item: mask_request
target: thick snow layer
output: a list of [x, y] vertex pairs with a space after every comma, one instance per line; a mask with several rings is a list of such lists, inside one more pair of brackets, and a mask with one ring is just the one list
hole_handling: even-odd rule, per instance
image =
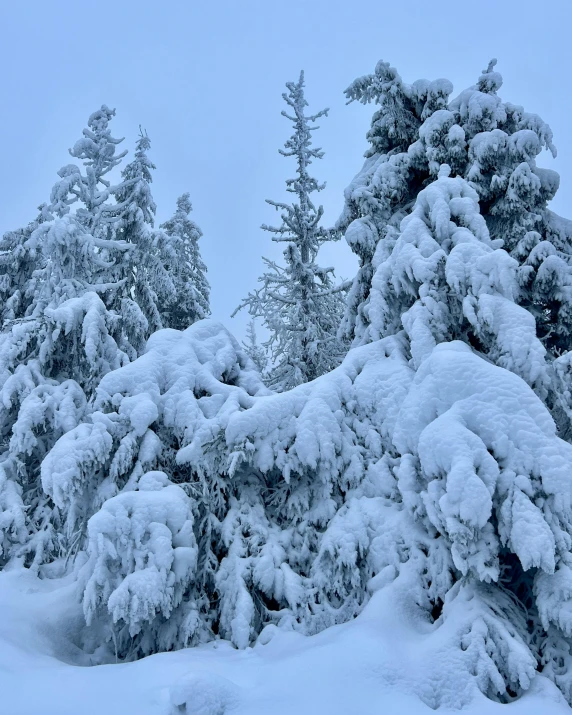
[[571, 712], [552, 683], [537, 675], [529, 691], [517, 702], [503, 706], [485, 699], [471, 677], [460, 679], [450, 667], [444, 667], [449, 658], [450, 640], [460, 623], [452, 618], [447, 628], [429, 634], [427, 626], [402, 608], [392, 592], [378, 591], [358, 619], [310, 637], [269, 627], [253, 648], [238, 651], [222, 640], [204, 646], [156, 655], [131, 663], [87, 667], [86, 657], [73, 645], [76, 629], [83, 616], [66, 581], [39, 580], [25, 570], [0, 573], [0, 689], [2, 693], [2, 712], [11, 715], [216, 715], [375, 715], [420, 715], [433, 712], [439, 704], [448, 712], [454, 699], [459, 699], [463, 712], [475, 715], [564, 715]]

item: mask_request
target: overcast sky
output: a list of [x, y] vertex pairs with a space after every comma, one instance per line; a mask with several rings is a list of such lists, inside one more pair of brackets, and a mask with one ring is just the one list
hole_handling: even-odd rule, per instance
[[[23, 225], [36, 216], [36, 206], [47, 199], [58, 169], [71, 161], [67, 151], [79, 137], [89, 114], [104, 103], [118, 110], [112, 126], [114, 135], [126, 137], [123, 147], [132, 150], [140, 123], [152, 138], [152, 159], [156, 165], [153, 188], [160, 223], [172, 213], [177, 195], [189, 190], [194, 206], [194, 218], [204, 231], [202, 249], [211, 281], [213, 315], [242, 337], [247, 316], [230, 321], [230, 313], [255, 284], [262, 270], [261, 255], [279, 257], [280, 250], [258, 226], [278, 220], [264, 199], [284, 199], [284, 180], [293, 174], [293, 163], [277, 153], [290, 132], [290, 124], [280, 115], [285, 81], [295, 80], [304, 68], [311, 111], [331, 107], [330, 117], [322, 118], [314, 139], [327, 155], [313, 166], [316, 177], [328, 183], [321, 195], [327, 225], [335, 221], [343, 206], [343, 190], [360, 166], [373, 107], [354, 104], [346, 106], [343, 91], [355, 77], [371, 72], [379, 58], [392, 62], [404, 80], [450, 78], [457, 92], [472, 84], [493, 56], [505, 80], [500, 96], [542, 116], [552, 127], [559, 154], [555, 161], [545, 153], [538, 162], [561, 173], [561, 189], [551, 208], [572, 218], [572, 41], [572, 0], [517, 1], [381, 0], [221, 0], [217, 1], [174, 0], [14, 1], [0, 0], [0, 74], [2, 158], [0, 165], [0, 231]], [[357, 263], [345, 243], [324, 250], [320, 263], [335, 266], [339, 277], [352, 277]]]

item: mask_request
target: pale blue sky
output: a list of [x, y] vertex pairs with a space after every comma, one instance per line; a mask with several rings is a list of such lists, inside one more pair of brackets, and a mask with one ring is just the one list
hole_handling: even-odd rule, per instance
[[[305, 69], [310, 109], [331, 108], [330, 116], [321, 120], [316, 139], [327, 155], [314, 165], [316, 176], [329, 184], [321, 195], [326, 223], [333, 224], [343, 206], [343, 190], [361, 164], [372, 107], [345, 104], [343, 89], [356, 77], [370, 72], [381, 57], [397, 67], [405, 81], [449, 77], [458, 92], [474, 82], [491, 57], [497, 57], [505, 82], [500, 96], [544, 117], [552, 126], [559, 155], [555, 161], [545, 154], [538, 163], [559, 170], [562, 186], [552, 208], [572, 218], [571, 59], [572, 0], [453, 2], [449, 0], [348, 1], [328, 0], [222, 0], [218, 2], [103, 0], [94, 3], [58, 1], [0, 2], [0, 90], [3, 103], [0, 126], [3, 148], [0, 166], [0, 230], [17, 227], [34, 218], [36, 205], [47, 199], [59, 167], [71, 161], [67, 150], [80, 135], [89, 114], [104, 102], [118, 110], [113, 129], [131, 151], [141, 123], [153, 141], [152, 158], [157, 166], [153, 187], [160, 222], [170, 216], [177, 196], [189, 190], [194, 206], [194, 218], [204, 230], [203, 254], [209, 268], [214, 316], [242, 336], [246, 317], [231, 321], [229, 315], [243, 296], [254, 286], [262, 268], [261, 254], [278, 257], [281, 251], [258, 226], [278, 218], [263, 199], [284, 199], [284, 179], [292, 174], [292, 164], [277, 153], [291, 129], [281, 116], [283, 84]], [[347, 278], [355, 273], [355, 259], [344, 243], [323, 252], [322, 264], [336, 264], [338, 275]]]

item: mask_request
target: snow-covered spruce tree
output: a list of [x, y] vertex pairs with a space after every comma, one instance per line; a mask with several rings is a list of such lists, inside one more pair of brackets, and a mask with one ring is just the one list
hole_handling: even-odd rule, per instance
[[115, 114], [115, 110], [110, 110], [105, 104], [101, 108], [89, 116], [87, 128], [82, 131], [83, 135], [69, 151], [71, 156], [81, 160], [85, 169], [85, 175], [75, 163], [64, 167], [57, 173], [61, 177], [52, 190], [50, 207], [54, 214], [61, 217], [69, 213], [71, 206], [80, 200], [80, 205], [75, 211], [76, 218], [83, 227], [93, 235], [101, 233], [107, 235], [108, 227], [116, 223], [123, 207], [120, 203], [108, 201], [119, 190], [105, 178], [121, 161], [128, 151], [117, 154], [116, 149], [123, 139], [112, 138], [109, 123]]
[[378, 242], [394, 232], [429, 175], [427, 160], [418, 143], [416, 152], [407, 151], [419, 140], [419, 128], [424, 120], [435, 111], [446, 107], [448, 98], [453, 88], [449, 80], [419, 81], [410, 86], [405, 84], [395, 69], [380, 60], [373, 73], [355, 80], [345, 92], [349, 101], [376, 102], [380, 107], [374, 114], [367, 138], [370, 145], [365, 154], [366, 160], [362, 168], [345, 191], [345, 207], [336, 227], [345, 234], [346, 241], [359, 258], [359, 269], [349, 293], [348, 304], [340, 332], [346, 339], [359, 344], [368, 322], [363, 313], [368, 298], [374, 270], [374, 255]]
[[[357, 80], [345, 91], [349, 101], [374, 102], [378, 104], [368, 136], [369, 145], [364, 166], [346, 190], [346, 205], [338, 223], [352, 249], [360, 258], [360, 268], [352, 286], [342, 332], [357, 344], [369, 341], [368, 303], [372, 277], [379, 259], [375, 254], [378, 247], [393, 240], [401, 219], [411, 207], [420, 189], [435, 179], [441, 164], [449, 164], [453, 175], [463, 175], [477, 191], [481, 210], [493, 240], [501, 239], [504, 246], [521, 265], [519, 301], [535, 314], [539, 336], [552, 358], [557, 358], [570, 347], [570, 261], [572, 225], [547, 210], [547, 203], [558, 189], [558, 174], [536, 166], [536, 157], [545, 147], [555, 154], [550, 127], [536, 115], [525, 112], [522, 107], [502, 101], [497, 92], [503, 82], [493, 60], [474, 85], [451, 101], [452, 84], [446, 80], [419, 80], [408, 86], [388, 63], [379, 62], [374, 73]], [[565, 433], [567, 426], [558, 424]]]
[[[221, 626], [221, 610], [231, 614], [239, 597], [244, 604], [250, 597], [238, 574], [224, 585], [220, 565], [231, 536], [223, 523], [231, 510], [237, 519], [241, 508], [264, 516], [260, 495], [260, 479], [239, 470], [231, 480], [220, 419], [252, 406], [255, 395], [268, 393], [248, 356], [222, 326], [210, 321], [199, 321], [185, 331], [160, 330], [149, 339], [146, 353], [135, 362], [102, 378], [95, 408], [89, 419], [61, 438], [42, 464], [42, 482], [65, 517], [67, 527], [73, 534], [89, 517], [87, 550], [88, 558], [80, 573], [87, 622], [92, 623], [91, 645], [101, 645], [101, 639], [110, 640], [120, 657], [132, 657], [210, 640], [219, 629], [245, 647], [248, 643], [252, 626], [244, 620], [231, 625], [231, 615]], [[181, 449], [196, 441], [187, 458], [181, 458]], [[147, 471], [158, 469], [165, 473], [160, 477]], [[185, 560], [177, 563], [178, 548]]]
[[199, 228], [188, 216], [192, 208], [188, 193], [178, 198], [176, 214], [157, 230], [153, 228], [156, 208], [151, 192], [153, 164], [146, 153], [151, 149], [148, 134], [140, 131], [134, 158], [122, 172], [123, 182], [115, 193], [121, 208], [120, 217], [115, 227], [116, 235], [131, 244], [133, 248], [125, 255], [129, 265], [117, 265], [118, 275], [128, 277], [124, 284], [120, 305], [116, 308], [123, 316], [123, 325], [130, 325], [129, 341], [140, 352], [150, 334], [164, 327], [184, 328], [209, 314], [209, 296], [210, 288], [205, 275], [207, 269], [201, 258], [198, 243], [202, 233]]
[[207, 268], [201, 257], [199, 245], [202, 232], [195, 222], [189, 218], [192, 207], [189, 193], [184, 193], [177, 201], [177, 209], [173, 217], [161, 225], [163, 233], [160, 237], [160, 249], [164, 259], [165, 269], [172, 282], [171, 292], [166, 291], [161, 302], [161, 313], [164, 326], [182, 330], [194, 323], [210, 315], [210, 287], [206, 276]]
[[54, 531], [52, 508], [39, 480], [39, 466], [44, 456], [61, 434], [74, 427], [84, 415], [87, 399], [102, 375], [124, 363], [127, 358], [110, 335], [116, 317], [109, 314], [99, 294], [118, 288], [118, 284], [108, 282], [108, 270], [113, 252], [121, 253], [124, 246], [92, 237], [72, 215], [41, 224], [29, 240], [30, 247], [41, 254], [40, 265], [33, 274], [28, 289], [33, 297], [27, 316], [7, 322], [0, 337], [0, 376], [2, 453], [0, 457], [0, 491], [3, 561], [20, 554], [37, 565], [59, 551], [60, 534]]
[[[114, 113], [104, 107], [89, 118], [88, 129], [70, 152], [85, 161], [85, 176], [77, 166], [65, 166], [53, 191], [51, 206], [43, 208], [41, 217], [15, 239], [13, 261], [6, 264], [6, 274], [19, 293], [18, 304], [14, 303], [0, 334], [0, 541], [2, 562], [18, 556], [36, 567], [67, 549], [77, 535], [62, 532], [58, 511], [43, 490], [39, 477], [39, 466], [45, 454], [62, 434], [75, 426], [85, 414], [87, 402], [102, 376], [136, 356], [128, 342], [123, 317], [112, 309], [117, 294], [121, 292], [127, 277], [117, 275], [116, 266], [124, 263], [129, 247], [125, 241], [112, 239], [122, 206], [111, 200], [113, 192], [105, 176], [118, 164], [122, 155], [114, 154], [119, 141], [111, 137], [107, 123]], [[69, 208], [79, 201], [76, 211]]]
[[266, 352], [262, 346], [258, 342], [255, 323], [254, 319], [251, 319], [247, 325], [246, 338], [243, 344], [245, 351], [257, 368], [260, 374], [264, 376], [268, 366], [268, 360]]
[[297, 200], [291, 204], [267, 201], [281, 213], [282, 224], [278, 227], [263, 225], [263, 229], [272, 233], [274, 241], [287, 243], [284, 255], [286, 266], [264, 258], [267, 270], [259, 280], [263, 286], [248, 295], [239, 308], [247, 307], [252, 318], [260, 318], [270, 334], [267, 344], [273, 363], [269, 376], [269, 385], [282, 392], [302, 383], [310, 381], [334, 368], [340, 362], [343, 348], [337, 337], [337, 331], [344, 309], [344, 292], [340, 286], [334, 286], [332, 278], [333, 268], [321, 268], [316, 262], [319, 249], [324, 242], [332, 240], [334, 234], [320, 225], [324, 208], [314, 206], [311, 196], [326, 187], [308, 174], [313, 159], [323, 158], [323, 151], [312, 147], [311, 132], [319, 127], [313, 124], [320, 117], [326, 115], [328, 110], [323, 110], [314, 115], [305, 115], [305, 109], [308, 105], [304, 95], [304, 73], [301, 72], [298, 82], [286, 84], [288, 91], [283, 97], [291, 112], [283, 111], [283, 115], [294, 124], [294, 133], [280, 152], [284, 157], [295, 157], [297, 164], [296, 178], [286, 180], [287, 190], [295, 195]]
[[[555, 427], [543, 404], [510, 373], [516, 373], [539, 393], [546, 374], [545, 349], [537, 335], [534, 314], [517, 304], [521, 288], [521, 266], [490, 235], [484, 218], [479, 213], [479, 194], [461, 178], [448, 178], [449, 167], [441, 167], [439, 179], [420, 193], [413, 210], [402, 222], [396, 241], [378, 254], [380, 260], [373, 279], [369, 305], [370, 327], [379, 337], [404, 336], [403, 355], [417, 369], [413, 385], [403, 405], [392, 438], [400, 463], [394, 470], [396, 495], [418, 524], [445, 541], [451, 555], [452, 590], [435, 595], [444, 606], [442, 619], [460, 618], [467, 597], [480, 604], [481, 620], [466, 624], [461, 646], [471, 654], [479, 687], [492, 698], [526, 690], [535, 668], [544, 667], [569, 700], [572, 696], [568, 666], [571, 628], [564, 614], [563, 582], [568, 578], [572, 537], [569, 507], [572, 489], [566, 475], [572, 456], [570, 445], [555, 438]], [[492, 368], [491, 362], [505, 369]]]
[[[85, 584], [84, 607], [87, 619], [92, 620], [104, 600], [114, 621], [125, 625], [114, 633], [114, 643], [117, 655], [126, 656], [154, 651], [158, 647], [167, 650], [196, 636], [201, 627], [199, 611], [205, 600], [197, 604], [187, 598], [197, 574], [197, 546], [193, 529], [193, 517], [189, 498], [182, 488], [171, 483], [163, 472], [151, 471], [139, 478], [137, 490], [126, 491], [105, 502], [100, 510], [89, 521], [88, 529], [90, 561], [84, 570], [91, 572]], [[154, 619], [155, 629], [148, 628], [142, 633], [142, 626]]]
[[[120, 350], [132, 360], [139, 354], [149, 333], [148, 321], [134, 292], [134, 266], [139, 256], [135, 256], [139, 242], [144, 242], [146, 231], [155, 209], [149, 186], [153, 166], [145, 154], [150, 144], [146, 136], [140, 136], [134, 159], [122, 172], [122, 180], [112, 185], [107, 175], [119, 166], [128, 151], [116, 152], [123, 139], [113, 138], [109, 125], [116, 112], [104, 105], [91, 115], [81, 137], [69, 151], [72, 156], [82, 160], [83, 166], [67, 165], [58, 172], [61, 178], [52, 189], [50, 210], [57, 216], [66, 216], [74, 206], [73, 217], [96, 240], [114, 241], [109, 259], [107, 269], [108, 283], [114, 287], [98, 292], [113, 319], [108, 327]], [[109, 254], [104, 247], [98, 247], [102, 260]], [[115, 250], [121, 245], [121, 251]]]
[[129, 162], [121, 172], [124, 183], [116, 189], [116, 197], [121, 206], [121, 223], [117, 230], [118, 236], [129, 242], [136, 243], [142, 224], [153, 226], [156, 207], [151, 191], [152, 171], [156, 168], [149, 158], [147, 153], [152, 145], [147, 133], [140, 128], [139, 138], [137, 139], [133, 162]]
[[39, 213], [38, 217], [24, 228], [6, 232], [0, 240], [0, 284], [1, 320], [2, 325], [9, 321], [25, 316], [32, 297], [27, 292], [28, 285], [34, 271], [38, 266], [38, 254], [33, 243], [29, 241], [33, 232], [44, 221], [53, 219], [46, 204], [42, 204], [38, 209]]
[[151, 191], [152, 171], [156, 168], [147, 155], [151, 145], [148, 135], [140, 129], [133, 160], [121, 172], [123, 182], [116, 188], [115, 197], [121, 208], [114, 230], [117, 237], [131, 244], [131, 250], [126, 253], [124, 262], [116, 266], [116, 275], [124, 281], [122, 290], [116, 297], [116, 309], [123, 317], [122, 323], [127, 333], [127, 346], [132, 348], [129, 357], [134, 358], [141, 352], [149, 335], [162, 326], [156, 286], [164, 284], [172, 285], [161, 261], [157, 244], [157, 233], [153, 230], [156, 207]]

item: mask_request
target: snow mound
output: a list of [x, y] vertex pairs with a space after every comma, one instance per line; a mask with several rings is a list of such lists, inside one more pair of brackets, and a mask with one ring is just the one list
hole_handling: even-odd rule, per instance
[[[4, 616], [0, 625], [0, 682], [3, 710], [12, 715], [126, 715], [178, 715], [223, 713], [227, 715], [332, 715], [396, 713], [411, 715], [430, 715], [440, 703], [443, 710], [476, 715], [539, 715], [566, 715], [571, 711], [554, 685], [542, 675], [536, 676], [529, 689], [519, 700], [507, 706], [490, 701], [481, 694], [474, 677], [451, 661], [450, 642], [465, 625], [460, 612], [438, 631], [430, 633], [423, 621], [415, 620], [395, 589], [378, 592], [357, 619], [312, 637], [277, 630], [269, 643], [238, 652], [223, 642], [151, 656], [132, 663], [85, 667], [85, 657], [71, 642], [77, 627], [74, 614], [78, 609], [69, 586], [57, 580], [40, 580], [24, 570], [0, 574], [0, 607]], [[469, 619], [474, 618], [474, 602], [463, 598], [458, 605]], [[69, 614], [65, 623], [60, 616]]]
[[238, 688], [230, 681], [225, 678], [209, 673], [194, 673], [186, 676], [175, 683], [171, 690], [171, 702], [172, 706], [171, 715], [224, 715], [230, 711], [235, 709], [238, 703]]

